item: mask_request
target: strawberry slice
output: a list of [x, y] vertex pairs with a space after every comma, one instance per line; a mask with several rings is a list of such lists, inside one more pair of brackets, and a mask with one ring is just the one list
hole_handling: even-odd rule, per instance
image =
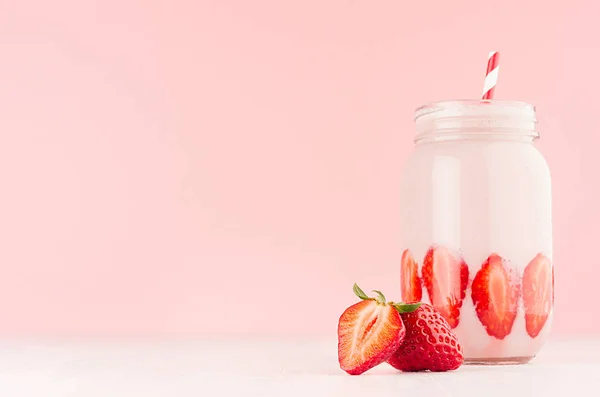
[[510, 334], [517, 314], [518, 301], [520, 296], [520, 290], [519, 281], [513, 269], [508, 261], [494, 253], [488, 257], [474, 278], [471, 289], [471, 295], [477, 316], [489, 335], [501, 340]]
[[385, 298], [379, 291], [375, 291], [379, 297], [370, 299], [355, 283], [354, 288], [355, 294], [360, 297], [362, 301], [349, 307], [340, 317], [338, 325], [338, 359], [341, 369], [352, 375], [358, 375], [389, 359], [398, 348], [405, 335], [405, 329], [397, 309], [390, 303], [386, 303]]
[[526, 329], [529, 335], [534, 338], [538, 335], [543, 328], [548, 318], [553, 302], [553, 271], [551, 263], [547, 257], [540, 253], [528, 264], [524, 271], [523, 280], [523, 298], [525, 311]]
[[417, 302], [421, 301], [422, 295], [422, 289], [421, 280], [418, 274], [418, 265], [415, 261], [410, 251], [408, 249], [403, 252], [401, 260], [401, 295], [404, 302]]
[[468, 282], [468, 267], [464, 261], [459, 255], [444, 247], [440, 246], [436, 246], [429, 249], [425, 257], [422, 270], [423, 282], [429, 295], [430, 301], [433, 307], [438, 310], [447, 321], [452, 329], [457, 327], [459, 323], [460, 311], [463, 301], [466, 295], [466, 290]]

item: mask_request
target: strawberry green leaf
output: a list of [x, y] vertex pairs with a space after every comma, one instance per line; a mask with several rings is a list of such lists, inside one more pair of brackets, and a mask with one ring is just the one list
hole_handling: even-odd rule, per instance
[[373, 298], [368, 297], [362, 289], [355, 283], [353, 287], [353, 291], [356, 296], [363, 300], [372, 300]]
[[378, 297], [377, 300], [380, 303], [384, 304], [386, 303], [386, 299], [384, 295], [381, 291], [377, 290], [373, 290], [372, 292], [376, 293]]
[[415, 303], [406, 303], [401, 302], [397, 303], [391, 303], [391, 304], [398, 312], [402, 314], [405, 313], [410, 313], [416, 310], [421, 306], [421, 302]]

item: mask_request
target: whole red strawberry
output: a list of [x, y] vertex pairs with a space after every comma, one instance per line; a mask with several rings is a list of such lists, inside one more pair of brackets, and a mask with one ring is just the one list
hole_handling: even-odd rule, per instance
[[358, 375], [388, 360], [398, 348], [405, 335], [405, 329], [398, 310], [413, 310], [418, 306], [412, 305], [396, 304], [392, 302], [387, 303], [385, 298], [381, 292], [377, 291], [377, 298], [368, 297], [355, 283], [353, 290], [362, 301], [351, 306], [340, 316], [338, 327], [338, 359], [341, 369], [352, 375]]
[[407, 371], [443, 371], [454, 370], [461, 366], [464, 360], [463, 352], [456, 336], [451, 330], [450, 326], [441, 314], [429, 304], [421, 303], [417, 310], [407, 313], [402, 313], [401, 317], [406, 329], [406, 335], [397, 351], [388, 359], [388, 363], [398, 370]]

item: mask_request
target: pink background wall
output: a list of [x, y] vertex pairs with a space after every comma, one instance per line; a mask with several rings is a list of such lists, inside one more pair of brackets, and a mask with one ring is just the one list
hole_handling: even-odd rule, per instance
[[526, 100], [538, 105], [542, 138], [538, 144], [552, 167], [554, 182], [556, 291], [555, 334], [599, 333], [598, 307], [587, 308], [586, 302], [596, 302], [600, 268], [595, 252], [599, 214], [600, 121], [598, 115], [600, 11], [596, 1], [447, 1], [349, 0], [161, 1], [135, 0], [89, 1], [1, 1], [0, 24], [0, 334], [137, 334], [238, 332], [333, 333], [339, 312], [352, 302], [351, 285], [356, 279], [367, 289], [379, 288], [398, 299], [398, 264], [401, 246], [398, 229], [399, 173], [412, 147], [412, 110], [421, 103], [438, 99], [479, 96], [488, 50], [498, 50], [503, 54], [497, 98]]

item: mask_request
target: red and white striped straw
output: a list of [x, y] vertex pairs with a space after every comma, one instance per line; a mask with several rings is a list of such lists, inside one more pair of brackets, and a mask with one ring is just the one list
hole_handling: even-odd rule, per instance
[[497, 83], [499, 70], [499, 52], [490, 52], [488, 57], [488, 61], [486, 75], [484, 82], [484, 86], [482, 100], [488, 100], [493, 99], [495, 87]]

